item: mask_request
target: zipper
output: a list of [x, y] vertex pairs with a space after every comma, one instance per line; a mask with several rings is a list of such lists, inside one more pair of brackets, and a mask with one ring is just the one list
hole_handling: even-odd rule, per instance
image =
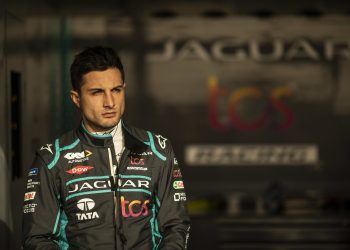
[[[114, 224], [116, 228], [116, 230], [120, 233], [118, 227], [120, 227], [122, 222], [121, 221], [121, 216], [118, 216], [118, 205], [120, 201], [118, 189], [118, 175], [120, 163], [121, 163], [127, 153], [124, 147], [122, 153], [118, 163], [118, 160], [112, 157], [112, 152], [110, 148], [108, 148], [109, 160], [110, 169], [111, 175], [110, 179], [111, 178], [114, 184], [113, 187], [114, 210]], [[126, 241], [125, 237], [123, 233], [118, 235], [120, 235], [122, 242], [121, 247], [122, 245], [122, 249], [124, 249], [124, 245]], [[117, 234], [115, 234], [116, 238], [115, 237], [116, 243], [116, 250], [117, 248]], [[113, 163], [113, 158], [114, 159], [116, 163], [114, 166]], [[117, 221], [118, 219], [119, 223], [118, 225]]]
[[[110, 148], [108, 148], [109, 161], [110, 169], [111, 176], [113, 180], [113, 191], [114, 209], [114, 223], [116, 226], [117, 214], [117, 203], [116, 190], [117, 185], [118, 187], [116, 180], [116, 175], [117, 169], [115, 169], [114, 168], [113, 162], [112, 153]], [[115, 167], [117, 168], [117, 166]]]
[[[116, 215], [119, 223], [118, 226], [119, 226], [118, 230], [119, 234], [122, 244], [121, 243], [122, 250], [124, 250], [125, 245], [126, 243], [126, 239], [123, 232], [122, 225], [122, 217], [121, 213], [117, 213]], [[116, 173], [116, 176], [119, 177], [119, 173], [121, 164], [125, 161], [125, 158], [128, 153], [128, 151], [123, 147], [121, 156], [120, 156], [119, 160], [120, 161], [116, 160], [117, 164], [117, 168], [115, 169]], [[116, 196], [117, 200], [117, 204], [119, 204], [120, 206], [118, 207], [121, 207], [120, 201], [120, 193], [121, 192], [117, 191]], [[117, 182], [119, 179], [120, 178], [117, 178]], [[118, 183], [117, 188], [119, 184], [120, 183]]]

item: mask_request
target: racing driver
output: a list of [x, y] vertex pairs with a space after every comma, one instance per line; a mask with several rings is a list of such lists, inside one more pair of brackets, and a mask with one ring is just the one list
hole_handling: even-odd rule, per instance
[[190, 222], [186, 209], [186, 196], [181, 172], [173, 151], [170, 141], [161, 135], [127, 125], [122, 119], [125, 107], [125, 87], [123, 66], [119, 57], [113, 49], [104, 47], [91, 47], [76, 55], [70, 69], [72, 88], [70, 95], [73, 102], [83, 115], [80, 125], [49, 144], [44, 145], [37, 151], [35, 159], [28, 173], [27, 188], [24, 195], [22, 244], [24, 249], [92, 249], [96, 250], [127, 249], [186, 249], [189, 234]]

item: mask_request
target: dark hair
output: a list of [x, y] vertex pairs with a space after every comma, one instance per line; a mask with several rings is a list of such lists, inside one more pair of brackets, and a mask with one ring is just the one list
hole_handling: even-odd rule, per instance
[[124, 82], [124, 71], [122, 63], [119, 57], [115, 51], [111, 48], [104, 47], [100, 46], [95, 47], [87, 48], [75, 56], [74, 60], [70, 68], [71, 79], [73, 90], [80, 91], [81, 87], [83, 84], [83, 76], [88, 73], [92, 71], [103, 71], [109, 68], [116, 68], [120, 70], [123, 82]]

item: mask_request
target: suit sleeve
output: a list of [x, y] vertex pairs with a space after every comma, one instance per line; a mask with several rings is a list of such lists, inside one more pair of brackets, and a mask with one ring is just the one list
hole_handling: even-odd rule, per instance
[[55, 249], [59, 249], [58, 245], [54, 240], [57, 235], [57, 231], [60, 207], [58, 200], [59, 195], [52, 174], [41, 156], [37, 153], [36, 157], [29, 171], [27, 181], [27, 185], [24, 197], [23, 212], [23, 219], [22, 223], [23, 227], [22, 234], [22, 243], [23, 249], [49, 249], [47, 250]]
[[190, 223], [190, 219], [187, 212], [186, 205], [186, 195], [183, 183], [181, 171], [179, 167], [170, 142], [167, 142], [168, 151], [165, 164], [161, 171], [160, 181], [158, 186], [159, 206], [159, 210], [157, 218], [158, 219], [159, 227], [162, 237], [160, 249], [187, 249], [187, 243], [189, 235]]

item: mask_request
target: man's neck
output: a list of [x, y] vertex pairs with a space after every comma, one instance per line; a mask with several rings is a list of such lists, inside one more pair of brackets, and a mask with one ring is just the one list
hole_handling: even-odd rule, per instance
[[91, 133], [91, 134], [100, 135], [104, 135], [111, 134], [113, 136], [117, 130], [121, 123], [121, 121], [119, 121], [119, 123], [115, 126], [107, 130], [103, 131], [90, 131], [92, 130], [87, 128], [89, 127], [87, 127], [85, 122], [83, 120], [83, 124], [87, 131]]
[[93, 132], [91, 133], [98, 135], [114, 134], [113, 133], [113, 132], [116, 128], [118, 125], [116, 125], [116, 126], [110, 129], [105, 131]]

